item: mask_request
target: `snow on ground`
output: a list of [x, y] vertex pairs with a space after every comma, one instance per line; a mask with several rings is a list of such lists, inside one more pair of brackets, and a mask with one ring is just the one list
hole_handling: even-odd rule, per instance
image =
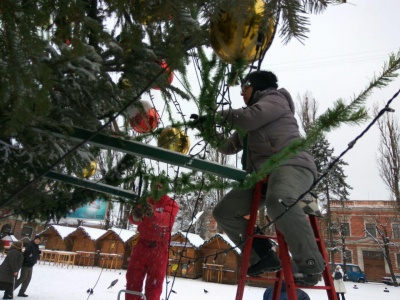
[[[95, 267], [84, 268], [75, 266], [71, 268], [50, 265], [34, 265], [33, 273], [33, 277], [26, 293], [30, 296], [25, 299], [34, 300], [86, 300], [117, 300], [119, 291], [125, 289], [125, 278], [126, 270], [101, 270], [101, 268]], [[203, 282], [201, 279], [186, 279], [169, 277], [168, 291], [172, 288], [176, 293], [170, 293], [168, 299], [173, 300], [235, 300], [236, 290], [236, 285], [229, 285]], [[349, 282], [345, 282], [347, 290], [346, 300], [400, 300], [400, 287], [396, 288], [379, 283], [356, 284], [359, 289], [353, 289], [355, 283]], [[265, 288], [250, 287], [246, 285], [243, 300], [262, 300]], [[305, 289], [312, 300], [323, 300], [328, 299], [325, 291], [317, 290]], [[111, 282], [118, 278], [117, 284], [113, 287], [108, 289]], [[160, 299], [166, 299], [165, 288], [166, 284], [164, 280], [164, 291]], [[87, 292], [88, 288], [93, 288], [94, 292], [91, 296]], [[389, 290], [389, 293], [383, 292], [386, 286]], [[120, 294], [120, 299], [124, 299], [124, 294]], [[16, 296], [16, 291], [14, 299], [23, 299]], [[0, 297], [4, 294], [0, 290]], [[208, 291], [206, 294], [204, 290]]]

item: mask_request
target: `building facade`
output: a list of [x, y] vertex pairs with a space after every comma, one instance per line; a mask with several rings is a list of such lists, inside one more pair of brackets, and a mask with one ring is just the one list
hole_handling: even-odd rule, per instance
[[[345, 259], [347, 263], [358, 264], [367, 276], [369, 281], [376, 281], [380, 282], [383, 276], [390, 276], [390, 270], [385, 255], [389, 256], [395, 274], [400, 275], [400, 215], [395, 206], [393, 201], [331, 201], [331, 219], [333, 224], [332, 228], [337, 228], [334, 237], [335, 242], [332, 248], [336, 250], [334, 258], [335, 262], [341, 262]], [[321, 222], [324, 234], [326, 234], [326, 223]], [[326, 244], [329, 244], [325, 235]], [[345, 251], [341, 251], [344, 247]]]
[[27, 222], [19, 218], [13, 217], [6, 218], [0, 218], [0, 236], [2, 237], [8, 235], [13, 235], [19, 240], [24, 240], [24, 242], [28, 242], [33, 239], [36, 234], [44, 230], [44, 224], [35, 222]]

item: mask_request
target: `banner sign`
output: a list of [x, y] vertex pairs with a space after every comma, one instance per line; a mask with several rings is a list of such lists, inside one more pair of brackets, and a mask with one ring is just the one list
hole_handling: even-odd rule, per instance
[[108, 206], [108, 202], [107, 202], [102, 199], [98, 198], [93, 201], [77, 209], [73, 212], [69, 214], [67, 214], [66, 218], [69, 218], [85, 220], [91, 220], [102, 221], [105, 219]]

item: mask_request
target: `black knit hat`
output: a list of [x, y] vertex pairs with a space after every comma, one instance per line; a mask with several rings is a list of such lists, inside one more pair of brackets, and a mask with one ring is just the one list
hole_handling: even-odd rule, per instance
[[34, 238], [34, 240], [37, 239], [41, 240], [40, 239], [42, 238], [38, 235], [37, 234]]
[[268, 88], [277, 88], [278, 86], [277, 82], [278, 82], [277, 78], [275, 74], [269, 71], [256, 71], [251, 73], [250, 73], [244, 78], [243, 83], [243, 84], [248, 85], [253, 87], [253, 92], [259, 91], [260, 90], [264, 90]]

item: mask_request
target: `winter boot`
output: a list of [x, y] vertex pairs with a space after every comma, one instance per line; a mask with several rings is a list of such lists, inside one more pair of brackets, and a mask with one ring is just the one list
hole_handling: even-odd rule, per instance
[[4, 294], [3, 300], [4, 299], [13, 299], [13, 293], [12, 291], [8, 291], [6, 290]]
[[252, 247], [256, 253], [262, 258], [255, 264], [249, 267], [247, 273], [250, 276], [254, 276], [258, 275], [262, 273], [269, 273], [278, 271], [282, 269], [282, 266], [277, 254], [272, 248], [272, 244], [270, 240], [262, 238], [253, 238], [253, 242]]
[[296, 285], [303, 286], [313, 286], [317, 284], [322, 278], [322, 275], [320, 274], [309, 274], [299, 273], [295, 273], [294, 275], [293, 273], [294, 280]]
[[18, 293], [18, 297], [27, 297], [29, 296], [24, 293], [25, 292], [20, 293], [22, 292]]

